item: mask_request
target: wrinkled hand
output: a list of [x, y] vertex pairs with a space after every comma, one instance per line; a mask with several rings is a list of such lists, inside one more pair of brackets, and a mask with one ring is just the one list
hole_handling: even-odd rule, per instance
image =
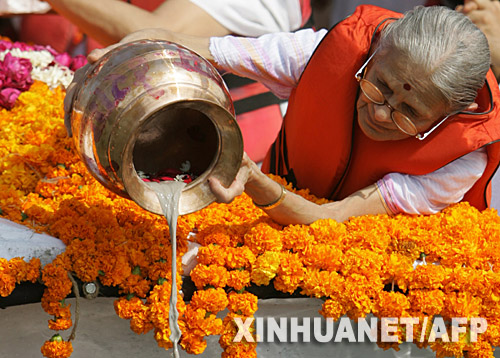
[[235, 197], [239, 196], [244, 192], [246, 183], [248, 182], [251, 172], [256, 165], [248, 156], [246, 153], [244, 153], [241, 165], [236, 177], [230, 186], [227, 188], [224, 187], [217, 178], [213, 177], [209, 177], [209, 186], [216, 198], [217, 202], [222, 203], [229, 203], [233, 201]]
[[482, 0], [465, 0], [463, 6], [458, 6], [456, 10], [466, 14], [472, 21], [486, 36], [488, 40], [490, 48], [492, 63], [493, 66], [497, 67], [496, 77], [499, 77], [498, 69], [500, 66], [500, 1]]

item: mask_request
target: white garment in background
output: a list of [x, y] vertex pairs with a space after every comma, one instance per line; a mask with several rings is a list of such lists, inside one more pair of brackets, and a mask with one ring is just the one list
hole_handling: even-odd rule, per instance
[[43, 1], [35, 0], [0, 0], [0, 15], [24, 14], [35, 13], [44, 13], [48, 12], [51, 8], [49, 4]]
[[[230, 36], [219, 38], [210, 38], [210, 50], [218, 66], [223, 70], [233, 72], [238, 75], [248, 77], [261, 82], [277, 95], [282, 98], [287, 98], [297, 85], [301, 75], [314, 50], [327, 32], [323, 29], [316, 32], [310, 29], [289, 33], [266, 34], [258, 38], [246, 38]], [[388, 205], [394, 213], [405, 212], [412, 214], [430, 214], [459, 201], [463, 198], [463, 194], [468, 191], [482, 174], [486, 166], [486, 155], [484, 149], [479, 149], [460, 158], [433, 172], [426, 175], [405, 175], [393, 173], [387, 175], [377, 184], [385, 188], [381, 192]]]
[[299, 0], [189, 0], [208, 13], [221, 24], [233, 33], [248, 36], [259, 36], [269, 32], [292, 31], [301, 27], [302, 17], [300, 2]]

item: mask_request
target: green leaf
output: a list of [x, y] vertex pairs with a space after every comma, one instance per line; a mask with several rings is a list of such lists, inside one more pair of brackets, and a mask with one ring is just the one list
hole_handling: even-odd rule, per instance
[[63, 339], [61, 335], [59, 334], [55, 334], [51, 337], [50, 341], [53, 342], [63, 342]]
[[167, 283], [167, 279], [165, 278], [159, 278], [158, 281], [158, 285], [163, 285], [166, 281]]
[[139, 266], [135, 266], [132, 271], [132, 274], [136, 275], [140, 275], [141, 274], [141, 270]]

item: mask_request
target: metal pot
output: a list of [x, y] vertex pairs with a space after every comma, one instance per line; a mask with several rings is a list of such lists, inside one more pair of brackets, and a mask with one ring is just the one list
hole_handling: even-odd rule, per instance
[[183, 215], [199, 210], [216, 200], [206, 183], [209, 176], [217, 177], [226, 187], [234, 180], [241, 163], [243, 152], [242, 136], [234, 114], [234, 108], [228, 91], [219, 73], [208, 61], [192, 51], [177, 44], [164, 41], [141, 40], [119, 46], [106, 54], [88, 70], [74, 97], [71, 126], [77, 150], [91, 174], [108, 189], [124, 197], [132, 199], [143, 208], [154, 213], [163, 214], [155, 192], [139, 177], [138, 172], [155, 172], [168, 168], [180, 168], [185, 161], [192, 163], [189, 171], [198, 177], [185, 187], [180, 198], [179, 213]]

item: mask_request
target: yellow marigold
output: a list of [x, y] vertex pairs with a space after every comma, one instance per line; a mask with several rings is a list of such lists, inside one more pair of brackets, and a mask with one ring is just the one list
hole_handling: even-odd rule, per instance
[[228, 296], [228, 309], [229, 311], [245, 317], [251, 317], [257, 310], [258, 297], [251, 293], [247, 292], [241, 293], [231, 292]]
[[226, 292], [221, 288], [210, 288], [208, 289], [195, 291], [190, 301], [190, 305], [193, 309], [202, 308], [211, 313], [215, 314], [225, 309], [228, 304], [228, 300]]
[[251, 276], [251, 281], [260, 286], [261, 285], [268, 285], [271, 279], [275, 278], [280, 262], [280, 253], [271, 251], [267, 251], [259, 256], [252, 267]]
[[279, 252], [283, 248], [281, 233], [276, 229], [265, 223], [260, 223], [250, 229], [245, 235], [244, 240], [245, 245], [255, 254], [261, 254], [267, 251], [274, 251]]
[[408, 292], [408, 298], [410, 302], [411, 308], [411, 316], [432, 316], [440, 314], [444, 306], [444, 300], [446, 296], [441, 290], [412, 290]]
[[389, 259], [386, 266], [386, 273], [381, 277], [385, 282], [390, 283], [394, 282], [401, 290], [406, 290], [407, 286], [407, 282], [406, 279], [413, 270], [413, 262], [408, 256], [394, 252], [390, 254]]
[[199, 264], [198, 263], [190, 273], [191, 278], [199, 290], [209, 285], [216, 288], [219, 287], [225, 287], [227, 283], [228, 276], [228, 272], [226, 268], [221, 266], [213, 265], [208, 266]]

